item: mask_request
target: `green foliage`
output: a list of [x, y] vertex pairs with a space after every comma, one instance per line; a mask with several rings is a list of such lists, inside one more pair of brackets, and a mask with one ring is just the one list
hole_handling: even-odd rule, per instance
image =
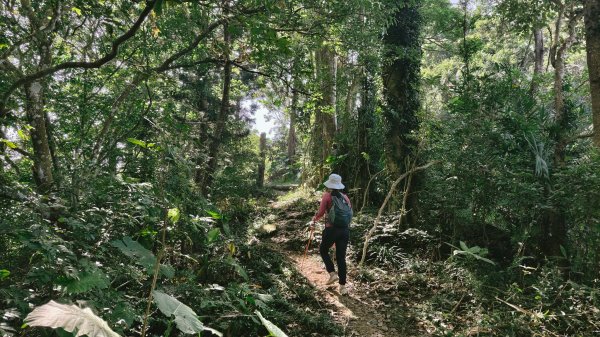
[[205, 327], [197, 317], [196, 313], [190, 308], [173, 297], [162, 292], [156, 290], [152, 292], [154, 300], [161, 312], [168, 317], [174, 316], [174, 320], [179, 330], [186, 334], [200, 334], [204, 331], [209, 331], [218, 336], [222, 336], [222, 334], [216, 330]]
[[458, 255], [463, 255], [474, 258], [478, 260], [483, 261], [492, 265], [496, 263], [484, 257], [488, 254], [488, 249], [477, 246], [468, 247], [463, 241], [459, 241], [460, 245], [460, 248], [450, 245], [455, 249], [452, 254], [455, 256]]
[[[111, 241], [111, 245], [119, 249], [124, 254], [132, 259], [141, 266], [145, 267], [148, 274], [151, 275], [156, 262], [156, 258], [153, 253], [144, 247], [139, 243], [127, 236], [120, 240]], [[174, 276], [174, 269], [170, 266], [161, 264], [160, 269], [161, 273], [166, 277], [171, 278]]]
[[262, 323], [267, 329], [269, 332], [271, 336], [278, 337], [287, 337], [287, 335], [279, 328], [274, 324], [262, 316], [262, 315], [259, 311], [255, 311], [256, 315], [258, 316]]
[[[399, 273], [424, 295], [413, 293], [418, 311], [413, 317], [397, 309], [399, 325], [416, 320], [442, 335], [473, 335], [467, 324], [499, 334], [516, 336], [538, 334], [591, 335], [598, 319], [599, 223], [600, 155], [580, 133], [591, 124], [582, 45], [568, 50], [564, 119], [556, 124], [553, 103], [552, 65], [534, 80], [540, 90], [531, 96], [531, 30], [554, 25], [558, 9], [555, 2], [503, 0], [493, 5], [463, 1], [462, 6], [443, 0], [406, 1], [239, 1], [224, 3], [159, 0], [135, 32], [130, 30], [148, 1], [37, 1], [4, 1], [0, 13], [0, 50], [3, 74], [0, 78], [0, 257], [0, 335], [29, 334], [18, 330], [25, 316], [50, 298], [87, 304], [96, 309], [121, 336], [135, 335], [140, 329], [153, 269], [160, 251], [159, 289], [186, 299], [187, 306], [159, 291], [155, 299], [166, 316], [151, 315], [149, 336], [200, 332], [201, 320], [231, 336], [279, 334], [262, 313], [291, 334], [342, 335], [342, 330], [322, 311], [305, 310], [317, 306], [312, 288], [306, 286], [277, 253], [260, 246], [248, 231], [249, 222], [272, 195], [256, 187], [259, 138], [250, 131], [255, 111], [243, 107], [248, 99], [263, 102], [278, 125], [267, 156], [270, 181], [299, 183], [323, 177], [312, 162], [343, 175], [355, 206], [378, 206], [397, 172], [382, 171], [391, 157], [402, 167], [407, 145], [413, 144], [419, 160], [441, 162], [414, 176], [409, 215], [417, 221], [409, 228], [393, 214], [374, 235], [368, 262]], [[540, 251], [548, 210], [558, 210], [564, 215], [566, 234], [561, 256], [545, 259]], [[329, 158], [311, 158], [310, 147], [321, 142], [315, 112], [337, 117], [338, 124]], [[336, 79], [324, 85], [314, 54], [326, 46], [336, 57]], [[100, 66], [67, 68], [37, 78], [36, 72], [75, 62], [102, 60], [105, 55], [115, 56]], [[51, 161], [54, 183], [46, 189], [35, 179], [41, 158]], [[298, 144], [294, 161], [286, 156], [289, 115], [295, 116]], [[233, 65], [229, 102], [223, 102], [223, 62], [226, 51]], [[27, 90], [32, 75], [42, 85], [40, 115], [32, 116], [36, 104]], [[37, 129], [29, 125], [37, 118], [44, 119], [49, 152], [41, 155]], [[565, 161], [558, 166], [552, 155], [560, 136], [567, 141]], [[365, 220], [352, 231], [352, 242], [360, 242], [371, 220]], [[322, 103], [327, 91], [335, 88], [336, 106]], [[411, 293], [402, 280], [391, 290]], [[398, 96], [386, 101], [383, 95], [400, 88]], [[232, 41], [223, 41], [224, 21]], [[430, 280], [431, 271], [440, 274], [439, 282]], [[564, 40], [566, 24], [554, 43]], [[443, 262], [415, 259], [432, 256]], [[69, 306], [73, 313], [84, 310]]]

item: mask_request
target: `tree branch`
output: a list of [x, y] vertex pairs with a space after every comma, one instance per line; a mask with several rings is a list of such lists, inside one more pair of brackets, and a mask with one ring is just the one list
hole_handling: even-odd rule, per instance
[[144, 73], [138, 73], [127, 87], [120, 94], [112, 105], [110, 113], [104, 122], [101, 131], [96, 139], [92, 152], [91, 159], [95, 160], [100, 151], [100, 147], [114, 118], [116, 112], [118, 108], [138, 85], [149, 78], [154, 73], [160, 73], [171, 69], [175, 69], [176, 67], [170, 65], [175, 61], [194, 50], [199, 45], [201, 41], [208, 37], [216, 28], [239, 15], [244, 15], [253, 14], [262, 11], [262, 7], [258, 8], [250, 9], [241, 12], [233, 16], [226, 16], [214, 22], [204, 29], [204, 31], [193, 40], [188, 46], [177, 52], [165, 60], [162, 64], [157, 67], [152, 68], [148, 71]]
[[252, 73], [271, 78], [275, 78], [280, 80], [283, 81], [287, 88], [291, 89], [291, 90], [308, 96], [311, 94], [310, 93], [303, 91], [292, 86], [287, 79], [280, 75], [279, 76], [270, 74], [257, 70], [253, 70], [241, 64], [234, 61], [231, 61], [232, 65], [246, 72]]
[[8, 146], [7, 148], [16, 152], [22, 155], [31, 159], [33, 159], [34, 158], [32, 154], [29, 152], [18, 147], [14, 147]]
[[85, 69], [98, 68], [115, 58], [118, 54], [120, 46], [125, 42], [134, 36], [152, 10], [157, 0], [150, 0], [135, 22], [130, 29], [117, 38], [112, 44], [112, 47], [110, 52], [101, 58], [93, 62], [77, 61], [72, 61], [66, 62], [47, 68], [26, 76], [13, 83], [0, 97], [0, 117], [6, 116], [6, 105], [9, 97], [18, 87], [32, 82], [43, 77], [53, 74], [61, 70], [76, 68], [81, 68]]
[[411, 174], [425, 169], [439, 162], [440, 161], [433, 161], [419, 167], [415, 167], [407, 171], [395, 180], [390, 189], [383, 203], [379, 209], [377, 216], [374, 222], [374, 224], [365, 237], [362, 253], [361, 259], [359, 263], [359, 268], [361, 268], [365, 260], [368, 247], [369, 240], [374, 233], [378, 226], [382, 215], [385, 208], [397, 186], [402, 180]]

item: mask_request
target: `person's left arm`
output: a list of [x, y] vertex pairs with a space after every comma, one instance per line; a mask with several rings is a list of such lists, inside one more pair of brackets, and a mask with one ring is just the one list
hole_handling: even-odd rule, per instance
[[319, 209], [317, 213], [313, 218], [312, 221], [315, 222], [319, 221], [327, 211], [328, 207], [331, 202], [331, 195], [328, 193], [324, 193], [321, 200]]

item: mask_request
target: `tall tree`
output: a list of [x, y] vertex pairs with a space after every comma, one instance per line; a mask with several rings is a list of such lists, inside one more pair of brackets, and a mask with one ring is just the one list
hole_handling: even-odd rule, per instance
[[[554, 71], [554, 118], [556, 126], [554, 154], [553, 162], [557, 166], [563, 166], [565, 159], [565, 152], [568, 141], [568, 133], [570, 130], [568, 123], [568, 113], [564, 93], [565, 69], [567, 53], [577, 38], [577, 25], [581, 18], [583, 13], [576, 3], [572, 2], [559, 3], [557, 17], [554, 30], [554, 42], [550, 50], [550, 56]], [[567, 35], [565, 39], [560, 37], [563, 32], [563, 26], [566, 22]]]
[[[392, 24], [387, 28], [383, 40], [385, 47], [385, 53], [382, 73], [384, 89], [383, 93], [385, 101], [384, 114], [387, 129], [385, 149], [388, 172], [392, 177], [397, 177], [409, 170], [406, 159], [416, 155], [417, 140], [413, 137], [419, 126], [417, 115], [420, 105], [418, 91], [419, 87], [421, 56], [422, 55], [420, 38], [421, 18], [417, 2], [405, 1], [394, 14]], [[416, 205], [416, 196], [409, 190], [405, 192], [410, 195], [407, 201], [408, 209], [414, 209]]]
[[[570, 112], [564, 90], [566, 59], [568, 51], [576, 40], [577, 26], [583, 14], [577, 3], [573, 2], [557, 2], [557, 17], [555, 22], [553, 44], [550, 49], [550, 58], [554, 71], [553, 93], [554, 97], [554, 131], [551, 137], [554, 142], [553, 157], [554, 172], [565, 166], [566, 149], [569, 141], [569, 134], [572, 130], [569, 121]], [[553, 205], [544, 212], [541, 225], [540, 247], [546, 256], [561, 256], [561, 247], [565, 246], [567, 231], [567, 222], [565, 216], [564, 205], [549, 201]], [[551, 187], [548, 181], [545, 186], [545, 196], [550, 199]], [[567, 38], [561, 38], [566, 23]]]
[[[200, 187], [205, 195], [212, 184], [217, 167], [219, 152], [223, 138], [230, 109], [230, 95], [232, 75], [232, 65], [231, 56], [232, 38], [229, 29], [229, 23], [223, 24], [223, 57], [224, 63], [222, 81], [222, 95], [220, 108], [217, 117], [208, 151], [208, 162], [206, 170], [204, 173], [204, 178]], [[229, 1], [224, 1], [224, 11], [227, 16]]]
[[589, 75], [591, 99], [592, 103], [593, 127], [594, 134], [593, 139], [595, 147], [600, 147], [600, 0], [585, 0], [584, 10], [584, 14], [586, 37], [586, 42], [587, 60]]
[[323, 44], [316, 52], [315, 59], [316, 77], [319, 84], [320, 99], [319, 99], [315, 114], [315, 121], [312, 131], [312, 164], [316, 171], [311, 183], [314, 186], [320, 183], [327, 174], [324, 169], [324, 164], [327, 159], [333, 152], [333, 142], [336, 132], [336, 57], [335, 52], [331, 46]]

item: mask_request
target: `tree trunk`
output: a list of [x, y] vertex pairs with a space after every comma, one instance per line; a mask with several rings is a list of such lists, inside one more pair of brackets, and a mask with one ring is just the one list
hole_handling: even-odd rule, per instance
[[555, 44], [552, 49], [554, 55], [552, 58], [552, 63], [555, 70], [554, 73], [554, 120], [556, 127], [555, 142], [553, 163], [556, 167], [560, 167], [564, 166], [565, 160], [565, 153], [568, 140], [568, 133], [570, 130], [568, 119], [568, 110], [566, 112], [564, 91], [563, 89], [564, 83], [566, 55], [568, 50], [576, 40], [576, 26], [581, 16], [572, 10], [569, 17], [568, 28], [568, 36], [562, 43], [558, 44], [562, 23], [562, 19], [565, 14], [563, 8], [559, 14], [555, 27]]
[[257, 186], [261, 189], [264, 185], [265, 172], [266, 150], [266, 133], [262, 132], [260, 136], [260, 140], [259, 149], [260, 152], [259, 157], [258, 173], [257, 180]]
[[26, 94], [26, 111], [29, 122], [32, 127], [30, 134], [32, 142], [33, 152], [34, 157], [33, 174], [34, 179], [38, 188], [41, 193], [47, 192], [52, 186], [54, 181], [52, 170], [52, 158], [48, 140], [48, 135], [46, 125], [46, 121], [44, 109], [44, 88], [42, 82], [36, 81], [26, 86], [25, 90]]
[[290, 113], [290, 121], [287, 140], [287, 157], [288, 165], [293, 165], [295, 162], [296, 150], [297, 146], [296, 125], [297, 112], [298, 98], [298, 94], [297, 90], [293, 89], [292, 95], [292, 99]]
[[[365, 72], [362, 76], [361, 104], [357, 111], [356, 144], [356, 153], [358, 157], [358, 164], [354, 174], [355, 174], [353, 187], [363, 191], [369, 188], [369, 183], [371, 175], [370, 166], [377, 159], [373, 157], [373, 150], [369, 145], [369, 131], [373, 126], [375, 110], [375, 101], [376, 89], [373, 66], [369, 64], [366, 67]], [[367, 195], [368, 191], [362, 194]], [[367, 154], [366, 157], [363, 153]]]
[[333, 141], [336, 131], [336, 116], [335, 112], [336, 102], [336, 91], [335, 86], [336, 78], [336, 65], [335, 54], [326, 45], [316, 52], [316, 69], [317, 79], [321, 84], [321, 91], [322, 97], [315, 113], [315, 123], [312, 130], [312, 163], [315, 170], [313, 179], [308, 184], [316, 187], [322, 181], [327, 174], [324, 166], [327, 159], [333, 152]]
[[199, 115], [197, 120], [198, 124], [198, 136], [195, 142], [197, 153], [195, 162], [196, 166], [195, 177], [194, 179], [197, 187], [202, 187], [204, 182], [207, 164], [207, 158], [208, 148], [206, 145], [208, 142], [208, 112], [209, 106], [208, 99], [205, 92], [203, 95], [199, 100], [198, 107], [199, 111]]
[[223, 73], [223, 84], [221, 104], [211, 142], [209, 148], [209, 155], [207, 169], [204, 175], [204, 180], [201, 188], [204, 195], [206, 195], [211, 186], [216, 172], [219, 152], [229, 113], [230, 101], [230, 96], [231, 76], [232, 64], [230, 60], [230, 55], [231, 37], [228, 28], [228, 24], [224, 24], [223, 27], [224, 33], [225, 63]]
[[586, 37], [586, 44], [587, 60], [589, 75], [593, 122], [593, 142], [596, 147], [600, 147], [600, 0], [585, 0], [584, 14]]
[[[384, 89], [383, 91], [386, 103], [383, 113], [387, 126], [387, 140], [385, 145], [386, 161], [388, 172], [391, 177], [396, 177], [407, 171], [406, 158], [414, 156], [418, 142], [411, 134], [418, 130], [419, 124], [417, 117], [417, 112], [420, 106], [418, 94], [421, 55], [422, 55], [419, 37], [421, 19], [418, 7], [414, 5], [401, 7], [395, 14], [394, 22], [386, 31], [384, 38], [386, 61], [382, 71]], [[409, 210], [416, 206], [416, 198], [408, 191], [411, 195], [406, 203]], [[398, 209], [399, 203], [397, 199], [390, 205], [392, 210]], [[412, 184], [413, 188], [418, 184], [418, 177], [415, 176]]]
[[[567, 12], [564, 5], [560, 8], [555, 26], [554, 36], [554, 41], [551, 51], [551, 62], [554, 68], [554, 113], [555, 133], [551, 135], [555, 142], [553, 156], [553, 171], [557, 170], [565, 165], [565, 157], [569, 134], [572, 128], [569, 125], [569, 111], [567, 111], [564, 92], [565, 63], [567, 52], [574, 42], [576, 37], [576, 24], [580, 17], [572, 8]], [[545, 211], [541, 220], [541, 228], [540, 247], [544, 255], [549, 256], [562, 256], [561, 247], [565, 246], [567, 234], [567, 228], [564, 210], [564, 206], [555, 203]], [[569, 18], [568, 25], [568, 35], [566, 39], [562, 40], [559, 39], [562, 29], [563, 21], [565, 17]], [[551, 187], [548, 182], [545, 187], [545, 193], [546, 198], [551, 198]]]
[[346, 98], [345, 106], [346, 114], [350, 116], [354, 115], [354, 111], [356, 107], [356, 101], [359, 90], [361, 85], [362, 79], [362, 74], [356, 70], [355, 73], [351, 81]]
[[533, 97], [538, 92], [539, 86], [539, 76], [543, 73], [544, 59], [544, 43], [543, 28], [537, 28], [533, 30], [534, 42], [534, 58], [535, 56], [534, 64], [534, 68], [530, 92]]

